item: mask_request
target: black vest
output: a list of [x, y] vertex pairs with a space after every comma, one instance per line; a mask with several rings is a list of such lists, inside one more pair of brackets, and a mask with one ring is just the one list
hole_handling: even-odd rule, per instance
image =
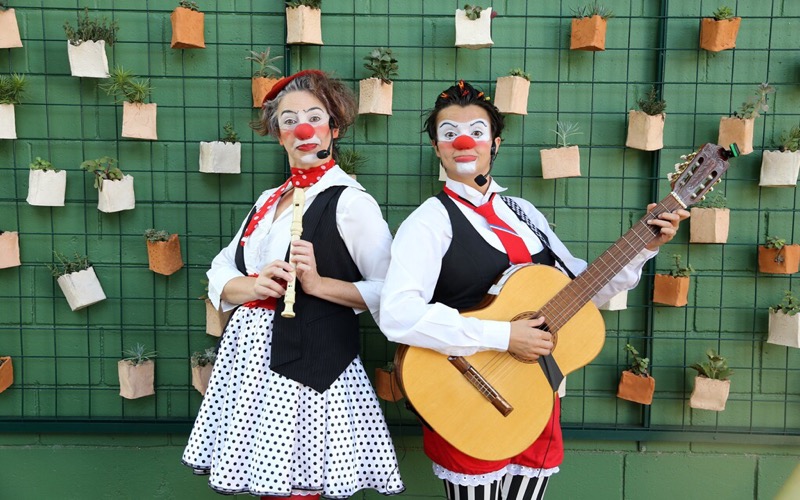
[[[280, 315], [285, 306], [283, 298], [278, 300], [273, 325], [270, 368], [275, 372], [308, 386], [321, 393], [331, 385], [359, 353], [360, 343], [358, 319], [352, 308], [336, 304], [304, 293], [301, 284], [297, 279], [296, 286], [295, 318], [284, 318]], [[363, 279], [344, 242], [338, 232], [336, 221], [336, 209], [339, 198], [346, 186], [335, 186], [325, 190], [317, 196], [304, 214], [302, 239], [313, 243], [318, 273], [322, 276], [355, 283]], [[243, 249], [240, 244], [237, 248], [237, 265], [244, 275]], [[286, 262], [290, 258], [287, 249]]]
[[[507, 254], [494, 248], [481, 236], [446, 193], [440, 192], [437, 197], [447, 210], [453, 231], [453, 237], [449, 247], [442, 259], [442, 269], [430, 303], [438, 302], [453, 308], [462, 310], [474, 307], [482, 301], [500, 274], [510, 267]], [[534, 263], [555, 266], [555, 261], [551, 252], [546, 248], [531, 257]]]

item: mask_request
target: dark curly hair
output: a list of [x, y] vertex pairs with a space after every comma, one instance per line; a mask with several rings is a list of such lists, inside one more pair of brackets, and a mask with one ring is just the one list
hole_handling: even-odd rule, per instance
[[431, 140], [437, 142], [437, 118], [442, 109], [455, 105], [464, 107], [470, 105], [476, 105], [486, 110], [489, 116], [492, 135], [492, 139], [499, 138], [504, 127], [504, 120], [502, 115], [498, 109], [489, 100], [485, 93], [474, 88], [470, 83], [460, 80], [457, 84], [450, 87], [444, 91], [438, 96], [433, 109], [428, 114], [424, 123], [424, 129], [428, 134]]

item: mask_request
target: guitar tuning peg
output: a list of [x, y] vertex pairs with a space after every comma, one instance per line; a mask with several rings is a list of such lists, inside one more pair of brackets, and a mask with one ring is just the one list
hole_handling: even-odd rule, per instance
[[714, 191], [714, 187], [712, 186], [713, 187], [709, 188], [708, 192]]

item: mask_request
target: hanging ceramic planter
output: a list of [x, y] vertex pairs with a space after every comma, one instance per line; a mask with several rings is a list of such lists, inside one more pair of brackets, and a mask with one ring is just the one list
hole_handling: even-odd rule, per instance
[[577, 177], [581, 176], [580, 167], [580, 155], [578, 146], [574, 145], [570, 146], [568, 142], [570, 136], [580, 134], [578, 125], [574, 123], [568, 122], [557, 121], [557, 130], [555, 131], [558, 138], [557, 147], [549, 149], [540, 149], [540, 155], [542, 166], [542, 175], [544, 179], [548, 179], [572, 177]]
[[182, 259], [179, 239], [177, 234], [170, 234], [166, 231], [157, 231], [154, 229], [148, 229], [144, 234], [146, 240], [148, 256], [149, 268], [153, 272], [167, 276], [173, 274], [183, 267], [184, 264]]
[[323, 45], [321, 34], [321, 10], [319, 6], [321, 0], [297, 0], [298, 7], [286, 7], [287, 37], [286, 44], [300, 44]]
[[200, 12], [196, 3], [192, 1], [180, 0], [180, 6], [174, 9], [170, 16], [172, 28], [172, 33], [171, 48], [186, 49], [191, 49], [196, 48], [201, 49], [205, 48], [204, 35], [204, 13]]
[[745, 155], [753, 152], [753, 142], [754, 118], [747, 119], [743, 119], [736, 117], [720, 117], [718, 140], [717, 144], [729, 146], [728, 145], [735, 143], [739, 146], [740, 154]]
[[19, 236], [18, 232], [12, 231], [4, 231], [0, 230], [0, 269], [2, 269], [20, 266]]
[[491, 38], [491, 21], [494, 13], [491, 8], [483, 8], [478, 6], [466, 5], [464, 10], [457, 9], [455, 15], [455, 46], [458, 47], [472, 49], [478, 49], [492, 46], [493, 42]]
[[0, 139], [15, 139], [17, 138], [15, 122], [15, 108], [13, 104], [0, 104]]
[[25, 91], [27, 85], [27, 81], [23, 75], [14, 74], [10, 75], [0, 75], [0, 139], [17, 139], [15, 119], [15, 105], [20, 104], [20, 100]]
[[19, 29], [16, 17], [15, 9], [11, 8], [4, 10], [0, 6], [0, 49], [18, 48], [23, 46], [21, 40]]
[[730, 382], [729, 377], [734, 373], [728, 366], [726, 358], [720, 355], [714, 349], [708, 349], [706, 353], [708, 360], [701, 363], [696, 363], [690, 366], [699, 373], [695, 378], [695, 384], [689, 404], [692, 408], [716, 411], [723, 411], [730, 391]]
[[796, 348], [800, 347], [800, 308], [800, 301], [794, 295], [792, 291], [787, 291], [782, 302], [769, 308], [769, 321], [767, 342], [773, 344]]
[[685, 306], [688, 302], [688, 293], [690, 282], [690, 274], [695, 270], [690, 266], [682, 267], [680, 255], [673, 254], [674, 265], [669, 274], [655, 274], [654, 281], [653, 302], [659, 304], [667, 305], [677, 307]]
[[613, 13], [610, 9], [595, 2], [594, 3], [578, 8], [575, 13], [576, 18], [572, 18], [570, 50], [605, 51], [605, 44], [607, 23], [607, 19], [613, 17]]
[[396, 377], [393, 364], [390, 363], [389, 366], [382, 368], [376, 368], [375, 373], [375, 387], [376, 393], [380, 399], [391, 402], [395, 402], [398, 401], [404, 397], [399, 387]]
[[390, 78], [397, 75], [398, 61], [393, 57], [391, 48], [380, 47], [372, 50], [369, 55], [364, 57], [365, 62], [364, 67], [372, 72], [371, 77], [359, 81], [359, 114], [369, 114], [392, 115], [393, 83]]
[[206, 320], [206, 334], [216, 337], [221, 336], [228, 321], [233, 312], [233, 309], [224, 312], [220, 309], [215, 308], [211, 300], [205, 298]]
[[66, 170], [56, 170], [50, 162], [39, 157], [36, 157], [35, 161], [30, 164], [28, 194], [26, 200], [30, 205], [37, 206], [64, 206], [66, 183]]
[[690, 217], [690, 243], [726, 243], [728, 237], [730, 222], [730, 211], [727, 207], [727, 201], [725, 197], [716, 192], [713, 196], [709, 196], [691, 208]]
[[122, 137], [150, 140], [157, 140], [157, 104], [153, 103], [146, 104], [145, 101], [151, 97], [152, 89], [149, 79], [136, 80], [132, 74], [121, 67], [116, 67], [111, 74], [110, 81], [98, 86], [109, 95], [114, 97], [117, 102], [123, 102]]
[[95, 175], [94, 187], [98, 190], [98, 210], [108, 213], [134, 209], [135, 203], [134, 180], [132, 176], [123, 174], [121, 170], [116, 166], [117, 161], [110, 157], [103, 157], [98, 159], [84, 161], [80, 168]]
[[797, 273], [800, 268], [800, 245], [796, 244], [786, 244], [784, 239], [776, 237], [769, 237], [766, 245], [762, 245], [758, 247], [758, 262], [759, 272], [769, 274], [792, 274]]
[[70, 259], [58, 252], [54, 253], [58, 263], [48, 265], [59, 286], [64, 294], [72, 311], [76, 311], [84, 308], [106, 299], [105, 294], [93, 268], [87, 258], [76, 253], [74, 258]]
[[623, 310], [627, 309], [627, 300], [628, 292], [627, 290], [623, 290], [610, 298], [608, 302], [598, 307], [599, 310], [614, 311]]
[[194, 352], [190, 358], [192, 374], [192, 385], [201, 395], [205, 395], [213, 369], [213, 365], [216, 359], [216, 352], [214, 348], [209, 348], [202, 352]]
[[13, 384], [13, 367], [12, 358], [9, 356], [0, 356], [0, 393], [4, 392], [5, 390]]
[[106, 19], [97, 20], [89, 17], [88, 8], [84, 8], [83, 16], [78, 13], [78, 28], [74, 30], [68, 21], [64, 25], [65, 32], [68, 40], [67, 45], [69, 62], [72, 76], [95, 78], [109, 78], [109, 67], [105, 49], [106, 45], [112, 46], [116, 39], [118, 26], [116, 22], [108, 23]]
[[640, 110], [630, 110], [626, 142], [626, 147], [647, 151], [655, 151], [663, 148], [663, 134], [666, 115], [664, 113], [666, 102], [659, 98], [657, 89], [653, 85], [645, 96], [637, 101]]
[[800, 151], [765, 151], [763, 153], [760, 174], [759, 186], [766, 187], [796, 187], [797, 182], [800, 171]]
[[642, 358], [637, 350], [630, 344], [626, 344], [625, 350], [631, 357], [628, 369], [622, 372], [617, 393], [618, 398], [646, 405], [651, 405], [655, 389], [655, 379], [651, 377], [648, 370], [649, 364], [649, 358]]
[[267, 47], [264, 52], [250, 51], [251, 55], [244, 59], [251, 61], [258, 65], [258, 69], [253, 72], [251, 86], [253, 101], [253, 108], [261, 108], [265, 98], [279, 79], [281, 71], [274, 63], [278, 60], [284, 58], [281, 56], [270, 57], [271, 47]]
[[511, 71], [509, 76], [499, 77], [496, 82], [495, 95], [494, 101], [495, 105], [501, 113], [510, 114], [527, 115], [527, 110], [530, 85], [530, 75], [519, 68]]
[[156, 356], [156, 352], [146, 352], [145, 347], [141, 344], [137, 344], [134, 348], [123, 351], [127, 357], [118, 361], [118, 373], [120, 385], [120, 396], [127, 399], [136, 399], [155, 394], [154, 385], [154, 361], [151, 359]]
[[199, 171], [203, 173], [232, 174], [239, 174], [241, 171], [241, 144], [231, 122], [228, 122], [223, 128], [225, 135], [218, 141], [200, 143]]
[[705, 50], [712, 52], [717, 52], [734, 48], [741, 21], [741, 17], [734, 17], [730, 8], [726, 7], [721, 7], [713, 13], [714, 17], [701, 19], [700, 36], [700, 47]]

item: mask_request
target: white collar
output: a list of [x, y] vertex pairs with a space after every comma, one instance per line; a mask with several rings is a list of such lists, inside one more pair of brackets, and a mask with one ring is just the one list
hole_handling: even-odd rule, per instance
[[476, 206], [479, 206], [487, 202], [494, 193], [499, 193], [505, 191], [506, 189], [495, 182], [494, 178], [491, 178], [489, 186], [485, 194], [472, 187], [449, 178], [446, 181], [446, 186], [458, 195]]

